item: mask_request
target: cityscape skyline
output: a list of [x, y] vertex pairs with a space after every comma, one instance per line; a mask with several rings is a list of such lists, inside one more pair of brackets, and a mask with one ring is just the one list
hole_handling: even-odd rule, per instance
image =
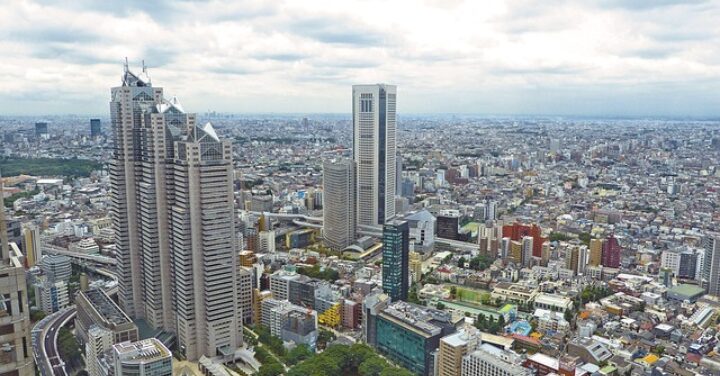
[[[552, 4], [394, 1], [379, 15], [372, 11], [380, 4], [305, 2], [301, 3], [248, 1], [230, 4], [191, 2], [145, 4], [140, 2], [104, 5], [80, 1], [70, 6], [30, 1], [9, 4], [3, 13], [0, 31], [9, 37], [1, 45], [15, 52], [0, 64], [8, 75], [0, 80], [0, 112], [16, 115], [35, 114], [40, 107], [45, 114], [104, 113], [106, 98], [91, 95], [116, 79], [118, 66], [126, 55], [135, 66], [145, 58], [152, 74], [171, 82], [188, 82], [171, 92], [200, 110], [245, 113], [350, 113], [345, 87], [358, 82], [390, 82], [401, 87], [403, 113], [439, 113], [640, 116], [718, 116], [719, 51], [711, 48], [720, 36], [712, 22], [720, 12], [717, 4], [705, 1], [620, 2], [602, 1]], [[109, 26], [103, 30], [82, 27], [99, 21]], [[64, 79], [65, 85], [53, 84]]]

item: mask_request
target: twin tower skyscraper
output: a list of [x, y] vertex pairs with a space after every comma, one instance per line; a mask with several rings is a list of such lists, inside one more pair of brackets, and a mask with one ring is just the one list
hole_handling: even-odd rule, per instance
[[349, 245], [355, 240], [356, 230], [365, 226], [377, 227], [383, 225], [395, 216], [395, 200], [397, 175], [396, 146], [396, 105], [397, 95], [396, 86], [380, 84], [373, 85], [354, 85], [352, 99], [353, 121], [353, 160], [341, 159], [325, 160], [323, 166], [324, 228], [323, 234], [326, 244], [333, 249], [341, 250]]
[[219, 139], [211, 124], [196, 124], [196, 114], [186, 113], [177, 98], [165, 99], [162, 88], [152, 86], [144, 67], [141, 74], [131, 73], [126, 64], [121, 86], [112, 88], [110, 106], [114, 148], [110, 167], [112, 216], [116, 239], [116, 252], [120, 305], [133, 319], [144, 319], [150, 326], [176, 334], [180, 352], [191, 361], [203, 356], [231, 355], [242, 343], [238, 247], [236, 243], [233, 180], [232, 148], [230, 142]]
[[[113, 143], [113, 157], [110, 164], [111, 194], [111, 215], [116, 235], [116, 253], [120, 305], [132, 318], [145, 320], [151, 327], [175, 334], [180, 352], [189, 360], [196, 360], [203, 356], [229, 355], [242, 345], [242, 313], [239, 275], [240, 270], [234, 208], [232, 147], [230, 142], [219, 138], [211, 124], [198, 125], [196, 115], [186, 112], [176, 98], [166, 99], [161, 87], [153, 87], [144, 67], [139, 74], [131, 72], [126, 64], [120, 86], [112, 88], [110, 105]], [[345, 207], [339, 208], [334, 215], [326, 213], [326, 224], [332, 223], [334, 218], [353, 218], [345, 227], [353, 234], [348, 240], [353, 241], [356, 226], [383, 224], [395, 215], [396, 156], [396, 87], [387, 85], [353, 85], [354, 156], [349, 175], [343, 175], [353, 183], [337, 186], [335, 192], [344, 192]], [[327, 177], [325, 183], [326, 199], [343, 198], [335, 195]]]

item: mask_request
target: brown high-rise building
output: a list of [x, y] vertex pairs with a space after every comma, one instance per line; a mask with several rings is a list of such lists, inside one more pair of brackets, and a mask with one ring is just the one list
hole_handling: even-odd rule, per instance
[[604, 239], [590, 239], [590, 252], [589, 265], [594, 266], [600, 266], [602, 263], [603, 249], [603, 245]]

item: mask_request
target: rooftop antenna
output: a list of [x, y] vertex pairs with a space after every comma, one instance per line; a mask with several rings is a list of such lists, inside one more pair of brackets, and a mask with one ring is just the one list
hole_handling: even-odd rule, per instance
[[142, 63], [142, 69], [143, 73], [146, 73], [146, 66], [143, 58]]
[[128, 72], [129, 71], [128, 60], [126, 56], [125, 59], [124, 68], [125, 72]]

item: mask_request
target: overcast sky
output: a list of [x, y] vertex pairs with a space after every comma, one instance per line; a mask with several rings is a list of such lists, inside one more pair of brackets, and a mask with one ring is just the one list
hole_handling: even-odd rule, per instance
[[125, 55], [136, 70], [144, 58], [154, 86], [163, 86], [167, 95], [177, 95], [188, 111], [327, 113], [351, 112], [351, 84], [384, 82], [398, 85], [398, 111], [408, 113], [436, 113], [697, 116], [720, 116], [720, 1], [627, 0], [561, 1], [486, 0], [366, 1], [329, 0], [245, 1], [72, 1], [11, 1], [0, 4], [0, 70], [0, 114], [107, 114], [110, 87], [119, 85]]

